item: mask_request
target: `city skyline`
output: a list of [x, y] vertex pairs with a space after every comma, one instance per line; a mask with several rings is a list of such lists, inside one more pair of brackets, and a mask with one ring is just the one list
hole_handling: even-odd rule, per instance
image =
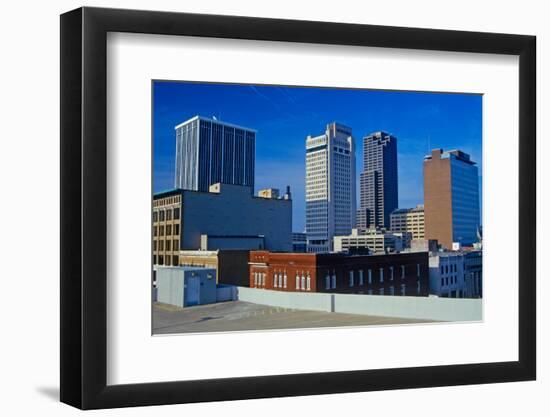
[[[363, 137], [377, 130], [387, 131], [399, 138], [398, 155], [399, 208], [413, 207], [423, 203], [422, 160], [433, 148], [460, 149], [470, 154], [479, 167], [479, 184], [482, 176], [481, 141], [481, 96], [475, 95], [297, 87], [187, 83], [185, 82], [154, 82], [154, 109], [153, 113], [154, 133], [154, 193], [173, 188], [174, 182], [175, 126], [197, 115], [209, 117], [214, 116], [222, 121], [250, 127], [258, 131], [256, 142], [256, 171], [255, 190], [272, 187], [283, 189], [290, 184], [293, 195], [293, 230], [302, 231], [305, 226], [305, 137], [323, 131], [327, 123], [335, 121], [352, 127], [358, 156], [363, 154]], [[363, 159], [358, 157], [356, 167], [356, 184], [363, 169]]]

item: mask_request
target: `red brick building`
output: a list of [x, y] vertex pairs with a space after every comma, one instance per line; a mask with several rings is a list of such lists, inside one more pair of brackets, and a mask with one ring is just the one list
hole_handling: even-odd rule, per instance
[[351, 255], [336, 253], [332, 254], [298, 253], [283, 253], [264, 251], [250, 251], [250, 287], [281, 291], [318, 292], [387, 295], [428, 296], [429, 282], [428, 252], [387, 254], [381, 255]]

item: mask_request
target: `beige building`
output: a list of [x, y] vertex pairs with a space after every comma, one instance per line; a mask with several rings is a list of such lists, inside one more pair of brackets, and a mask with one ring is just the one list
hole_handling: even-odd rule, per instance
[[425, 239], [425, 224], [424, 205], [418, 205], [414, 208], [406, 209], [398, 209], [392, 212], [390, 216], [390, 230], [393, 232], [407, 232], [411, 233], [413, 239]]
[[179, 262], [182, 203], [182, 197], [181, 193], [168, 193], [153, 200], [153, 264], [158, 265], [177, 266]]
[[387, 232], [383, 230], [375, 229], [368, 229], [359, 233], [358, 229], [353, 229], [350, 235], [334, 237], [334, 252], [340, 252], [363, 253], [367, 251], [370, 253], [379, 254], [395, 252], [400, 252], [409, 246], [411, 237], [410, 233], [406, 232]]

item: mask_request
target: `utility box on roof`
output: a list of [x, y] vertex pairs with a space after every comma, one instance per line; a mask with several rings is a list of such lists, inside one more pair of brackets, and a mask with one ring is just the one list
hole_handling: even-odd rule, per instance
[[183, 307], [187, 307], [196, 305], [216, 303], [216, 270], [212, 268], [190, 267], [167, 267], [157, 266], [156, 271], [157, 302]]

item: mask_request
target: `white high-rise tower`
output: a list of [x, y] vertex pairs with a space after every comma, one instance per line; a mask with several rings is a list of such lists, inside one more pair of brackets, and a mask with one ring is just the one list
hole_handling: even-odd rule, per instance
[[339, 124], [335, 122], [328, 125], [325, 134], [316, 137], [308, 136], [306, 140], [306, 228], [308, 251], [313, 252], [328, 252], [333, 250], [333, 237], [339, 235], [349, 235], [355, 226], [356, 206], [355, 148], [351, 128]]

